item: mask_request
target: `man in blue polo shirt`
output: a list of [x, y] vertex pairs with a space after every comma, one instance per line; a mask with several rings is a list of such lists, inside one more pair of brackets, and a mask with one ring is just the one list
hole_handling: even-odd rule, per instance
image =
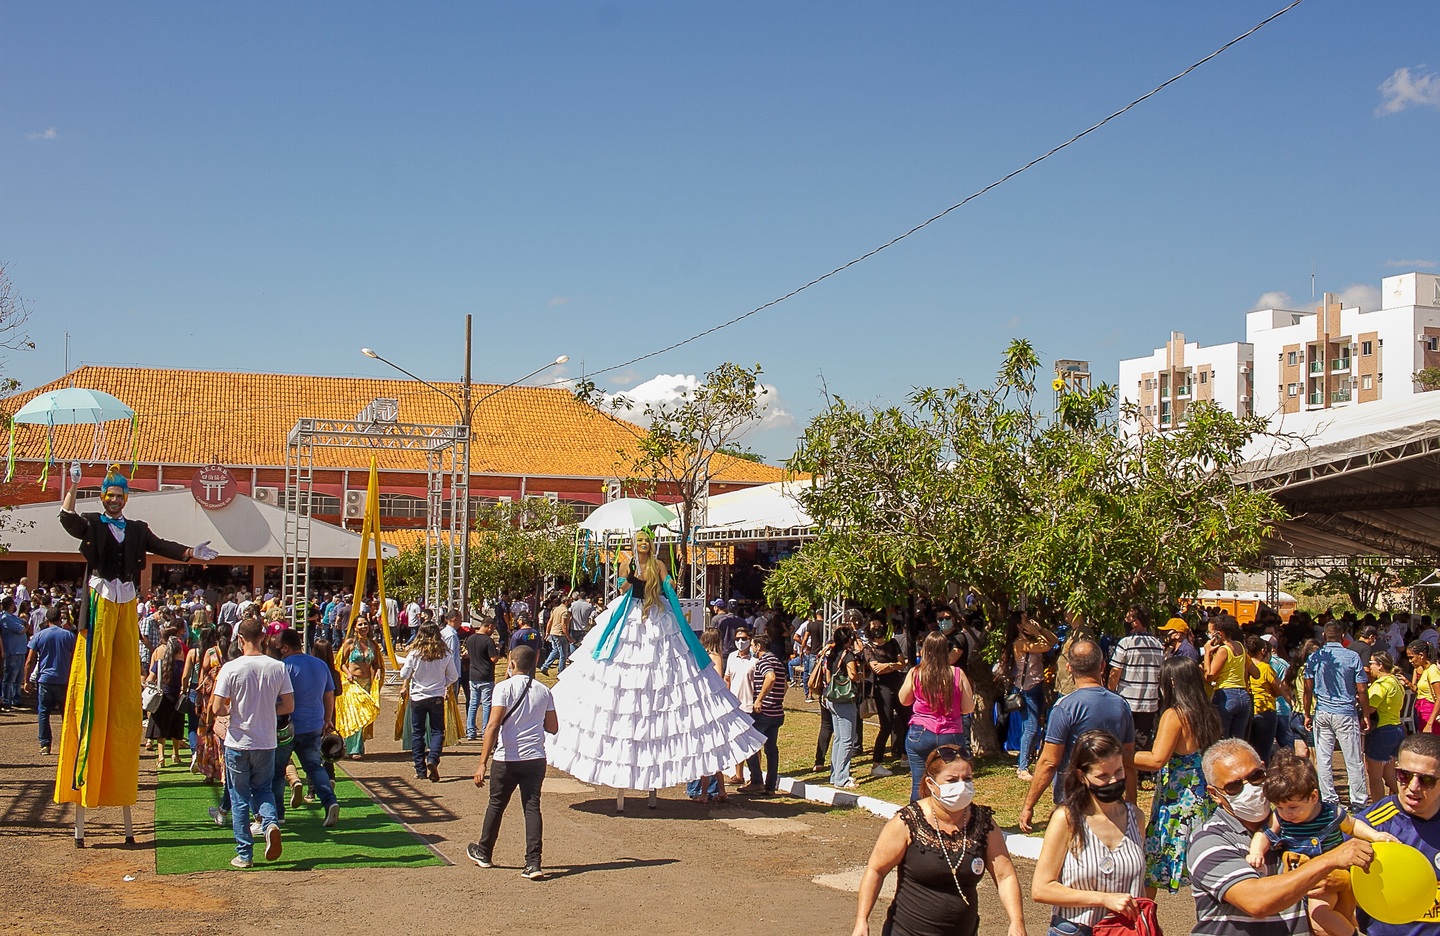
[[52, 740], [50, 717], [51, 712], [63, 713], [69, 676], [76, 642], [75, 633], [70, 629], [68, 616], [61, 616], [58, 607], [51, 606], [48, 617], [49, 625], [31, 638], [24, 666], [26, 676], [25, 691], [30, 692], [29, 674], [36, 673], [38, 736], [40, 754], [50, 755]]
[[[290, 678], [294, 694], [294, 709], [290, 716], [294, 733], [293, 748], [325, 812], [323, 826], [332, 827], [338, 823], [339, 807], [332, 780], [326, 769], [321, 751], [321, 741], [327, 728], [333, 730], [335, 688], [330, 668], [322, 660], [304, 653], [302, 636], [298, 631], [288, 628], [279, 634], [281, 660]], [[277, 754], [276, 768], [272, 784], [277, 805], [277, 814], [283, 819], [284, 764], [290, 759], [282, 744]], [[289, 806], [296, 809], [303, 801], [300, 789], [295, 789]]]
[[[1440, 736], [1432, 734], [1412, 734], [1401, 743], [1397, 757], [1396, 777], [1399, 783], [1399, 795], [1385, 797], [1364, 814], [1364, 821], [1379, 831], [1386, 832], [1418, 850], [1435, 866], [1440, 862]], [[1371, 936], [1437, 936], [1440, 932], [1440, 894], [1419, 921], [1403, 924], [1388, 924], [1361, 916], [1362, 930]]]
[[1340, 623], [1332, 622], [1324, 626], [1325, 645], [1307, 658], [1304, 668], [1304, 690], [1307, 700], [1313, 700], [1313, 714], [1306, 717], [1306, 727], [1313, 732], [1321, 800], [1338, 804], [1338, 795], [1334, 784], [1332, 760], [1335, 747], [1340, 747], [1345, 763], [1352, 811], [1358, 814], [1369, 801], [1367, 776], [1362, 755], [1362, 734], [1367, 727], [1365, 718], [1367, 677], [1358, 654], [1343, 645], [1344, 630]]

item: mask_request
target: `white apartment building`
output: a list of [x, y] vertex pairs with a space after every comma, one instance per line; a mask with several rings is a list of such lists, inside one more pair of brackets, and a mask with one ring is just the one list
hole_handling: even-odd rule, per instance
[[1419, 392], [1412, 375], [1427, 367], [1440, 367], [1440, 275], [1413, 272], [1383, 278], [1380, 309], [1366, 312], [1358, 308], [1344, 308], [1336, 295], [1326, 292], [1323, 303], [1314, 311], [1268, 309], [1247, 314], [1246, 333], [1255, 365], [1253, 411], [1263, 416], [1405, 398]]
[[1252, 413], [1254, 350], [1250, 343], [1239, 342], [1201, 347], [1197, 342], [1187, 343], [1182, 332], [1172, 332], [1168, 342], [1148, 356], [1119, 361], [1118, 389], [1121, 403], [1120, 425], [1123, 433], [1136, 434], [1167, 430], [1183, 424], [1187, 407], [1192, 401], [1208, 400], [1239, 416]]

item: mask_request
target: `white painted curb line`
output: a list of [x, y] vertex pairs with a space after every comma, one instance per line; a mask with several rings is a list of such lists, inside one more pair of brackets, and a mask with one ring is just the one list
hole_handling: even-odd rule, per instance
[[[892, 818], [901, 808], [899, 804], [824, 785], [811, 784], [789, 777], [781, 777], [778, 782], [778, 789], [786, 794], [809, 801], [836, 807], [858, 807], [884, 819]], [[1006, 834], [1006, 845], [1012, 856], [1034, 860], [1039, 857], [1043, 838], [1019, 834]]]

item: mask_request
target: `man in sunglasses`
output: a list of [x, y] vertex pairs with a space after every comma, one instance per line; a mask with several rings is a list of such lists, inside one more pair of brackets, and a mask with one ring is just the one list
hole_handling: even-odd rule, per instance
[[1203, 936], [1278, 936], [1308, 932], [1309, 926], [1304, 899], [1330, 872], [1355, 867], [1368, 868], [1375, 854], [1369, 843], [1353, 838], [1290, 871], [1279, 873], [1279, 849], [1270, 851], [1264, 876], [1247, 863], [1246, 856], [1253, 835], [1270, 820], [1270, 808], [1263, 791], [1265, 768], [1251, 745], [1238, 739], [1222, 739], [1206, 750], [1201, 763], [1209, 794], [1220, 807], [1190, 837], [1187, 856], [1198, 921], [1191, 933]]
[[[1435, 866], [1440, 859], [1440, 770], [1440, 735], [1424, 733], [1410, 735], [1401, 743], [1397, 757], [1396, 777], [1399, 784], [1399, 795], [1383, 798], [1364, 815], [1365, 821], [1378, 830], [1386, 832], [1420, 851]], [[1361, 921], [1366, 933], [1381, 936], [1435, 936], [1440, 933], [1440, 899], [1420, 920], [1407, 924], [1387, 924], [1373, 919]]]

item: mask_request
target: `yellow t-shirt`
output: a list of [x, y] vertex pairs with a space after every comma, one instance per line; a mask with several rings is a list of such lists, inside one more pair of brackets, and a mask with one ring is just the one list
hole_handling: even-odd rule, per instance
[[1374, 727], [1381, 727], [1400, 724], [1402, 707], [1404, 703], [1405, 691], [1399, 680], [1392, 675], [1386, 674], [1371, 682], [1367, 687], [1367, 696], [1370, 705], [1376, 709], [1376, 721]]
[[1433, 703], [1437, 701], [1436, 689], [1440, 687], [1440, 666], [1431, 663], [1415, 680], [1417, 698], [1424, 699]]
[[1247, 655], [1242, 651], [1239, 655], [1235, 654], [1232, 647], [1228, 658], [1221, 668], [1214, 683], [1214, 689], [1247, 689], [1246, 668]]
[[1273, 688], [1275, 677], [1273, 669], [1267, 662], [1255, 660], [1254, 664], [1259, 672], [1259, 677], [1249, 678], [1249, 686], [1254, 702], [1254, 713], [1257, 714], [1275, 711], [1275, 696]]

